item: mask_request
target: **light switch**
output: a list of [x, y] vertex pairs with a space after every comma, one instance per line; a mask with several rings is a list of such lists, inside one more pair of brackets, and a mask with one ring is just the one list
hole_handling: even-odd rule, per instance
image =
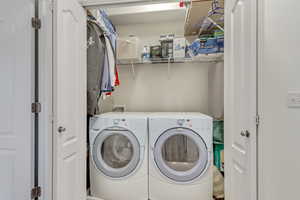
[[300, 108], [300, 92], [289, 92], [288, 95], [288, 107], [291, 108]]

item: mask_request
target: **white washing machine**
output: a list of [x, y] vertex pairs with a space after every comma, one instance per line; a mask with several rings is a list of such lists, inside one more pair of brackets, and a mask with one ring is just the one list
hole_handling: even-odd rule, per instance
[[90, 132], [90, 167], [91, 189], [92, 196], [107, 200], [148, 200], [148, 120], [146, 114], [140, 113], [107, 113], [95, 117], [91, 119]]
[[149, 194], [150, 200], [213, 200], [213, 173], [212, 169], [213, 153], [213, 149], [212, 118], [203, 114], [193, 113], [156, 113], [149, 116], [149, 144], [150, 148], [149, 155]]

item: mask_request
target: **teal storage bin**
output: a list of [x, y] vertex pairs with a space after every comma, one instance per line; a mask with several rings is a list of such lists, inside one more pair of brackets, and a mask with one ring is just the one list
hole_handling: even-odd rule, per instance
[[222, 172], [224, 172], [224, 144], [214, 144], [214, 165]]
[[224, 121], [222, 120], [214, 120], [213, 125], [213, 139], [214, 143], [219, 143], [224, 144]]

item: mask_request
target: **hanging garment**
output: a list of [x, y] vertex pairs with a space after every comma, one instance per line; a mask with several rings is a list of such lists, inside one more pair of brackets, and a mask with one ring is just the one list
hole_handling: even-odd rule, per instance
[[116, 63], [116, 55], [117, 37], [116, 30], [114, 26], [108, 18], [108, 17], [104, 11], [100, 10], [99, 10], [96, 18], [92, 16], [89, 17], [89, 20], [97, 24], [102, 33], [103, 37], [102, 41], [105, 47], [104, 46], [104, 51], [103, 66], [102, 71], [101, 78], [99, 82], [100, 92], [100, 94], [109, 94], [114, 91], [114, 87], [119, 85], [120, 83], [119, 78], [118, 80], [118, 75]]
[[114, 89], [116, 81], [116, 59], [115, 53], [112, 46], [110, 41], [108, 37], [105, 34], [105, 38], [106, 48], [105, 55], [104, 68], [102, 81], [101, 86], [101, 92], [112, 92]]
[[116, 51], [117, 38], [117, 34], [115, 26], [113, 24], [108, 17], [105, 11], [100, 9], [98, 12], [96, 22], [97, 20], [98, 24], [101, 28], [105, 34], [109, 39], [110, 40], [113, 47], [114, 51]]
[[87, 49], [87, 111], [89, 115], [94, 115], [96, 109], [98, 105], [98, 99], [101, 94], [100, 82], [102, 82], [103, 72], [105, 57], [105, 48], [106, 50], [105, 44], [100, 38], [104, 36], [99, 26], [95, 23], [88, 21], [87, 26], [87, 42], [88, 40]]
[[115, 86], [116, 76], [115, 78], [116, 61], [115, 50], [114, 52], [113, 46], [111, 42], [108, 37], [105, 37], [106, 44], [106, 48], [109, 62], [109, 70], [110, 74], [111, 86], [113, 87]]
[[115, 73], [116, 73], [115, 76], [116, 77], [115, 86], [119, 86], [120, 84], [120, 82], [118, 69], [116, 66]]
[[105, 51], [104, 64], [102, 77], [102, 81], [100, 82], [101, 88], [101, 93], [104, 92], [111, 92], [113, 91], [113, 87], [112, 86], [110, 73], [109, 64], [109, 60], [107, 51]]
[[109, 18], [105, 11], [100, 9], [99, 12], [99, 20], [100, 24], [104, 27], [106, 32], [110, 35], [117, 35], [115, 26], [113, 24]]
[[[116, 71], [117, 55], [116, 57], [117, 43], [117, 35], [115, 26], [112, 23], [108, 17], [105, 11], [101, 10], [98, 10], [98, 17], [97, 21], [104, 32], [106, 37], [105, 36], [106, 43], [108, 60], [110, 77], [111, 86], [112, 88], [116, 86], [116, 76], [117, 72]], [[105, 91], [107, 91], [109, 92], [106, 88]]]

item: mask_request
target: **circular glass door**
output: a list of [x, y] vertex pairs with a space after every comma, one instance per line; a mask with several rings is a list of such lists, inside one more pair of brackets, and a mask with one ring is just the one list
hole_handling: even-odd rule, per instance
[[171, 179], [177, 182], [186, 182], [191, 181], [198, 177], [205, 172], [208, 164], [208, 153], [206, 145], [200, 136], [193, 131], [189, 129], [181, 128], [175, 128], [167, 131], [160, 136], [157, 141], [155, 145], [154, 152], [154, 156], [156, 164], [162, 174]]
[[134, 171], [138, 165], [140, 160], [140, 146], [138, 141], [134, 135], [130, 131], [124, 130], [105, 130], [98, 135], [95, 140], [93, 148], [93, 159], [95, 164], [98, 169], [106, 175], [113, 178], [120, 178], [128, 175]]

